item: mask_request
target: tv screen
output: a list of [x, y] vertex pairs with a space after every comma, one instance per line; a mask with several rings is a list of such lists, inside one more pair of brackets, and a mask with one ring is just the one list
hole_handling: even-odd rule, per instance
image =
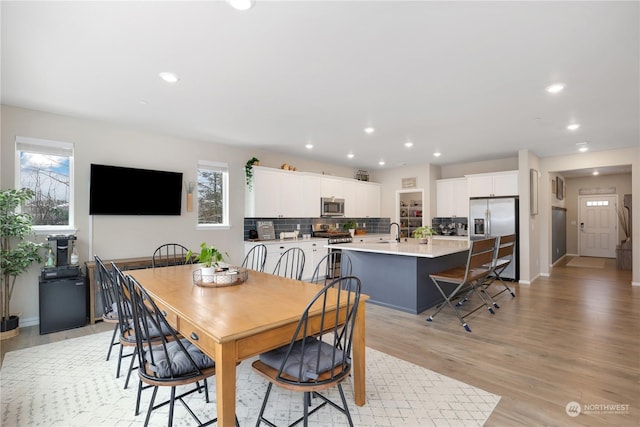
[[181, 215], [182, 188], [182, 173], [94, 164], [91, 164], [90, 185], [90, 199], [89, 214], [94, 215]]

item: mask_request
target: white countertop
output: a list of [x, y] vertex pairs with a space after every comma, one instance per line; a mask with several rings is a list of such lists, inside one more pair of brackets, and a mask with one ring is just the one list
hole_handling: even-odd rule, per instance
[[384, 254], [421, 257], [428, 258], [434, 258], [464, 251], [469, 250], [469, 242], [465, 240], [435, 239], [429, 239], [429, 243], [425, 244], [420, 244], [412, 242], [398, 242], [355, 243], [347, 243], [325, 246], [331, 248], [345, 250]]
[[299, 237], [297, 239], [291, 238], [284, 239], [262, 240], [255, 240], [253, 241], [245, 240], [245, 243], [254, 244], [260, 244], [271, 245], [289, 243], [295, 243], [318, 242], [322, 242], [326, 243], [329, 238], [312, 237], [308, 239], [303, 238]]

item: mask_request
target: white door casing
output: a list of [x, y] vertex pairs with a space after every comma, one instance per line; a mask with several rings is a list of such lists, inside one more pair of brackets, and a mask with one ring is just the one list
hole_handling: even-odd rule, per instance
[[583, 256], [615, 258], [615, 251], [617, 239], [617, 218], [616, 213], [617, 195], [598, 195], [596, 196], [579, 196], [579, 230], [578, 234], [579, 244], [579, 255]]

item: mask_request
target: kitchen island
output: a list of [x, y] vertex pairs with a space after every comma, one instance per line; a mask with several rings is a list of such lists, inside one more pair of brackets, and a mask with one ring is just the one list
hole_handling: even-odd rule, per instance
[[444, 300], [442, 296], [429, 277], [430, 274], [460, 265], [466, 265], [469, 246], [468, 240], [450, 240], [430, 239], [428, 244], [416, 244], [414, 238], [407, 241], [388, 241], [372, 243], [357, 243], [328, 245], [329, 248], [341, 250], [351, 258], [353, 266], [352, 274], [360, 278], [362, 285], [362, 292], [370, 297], [368, 302], [415, 314], [422, 312]]

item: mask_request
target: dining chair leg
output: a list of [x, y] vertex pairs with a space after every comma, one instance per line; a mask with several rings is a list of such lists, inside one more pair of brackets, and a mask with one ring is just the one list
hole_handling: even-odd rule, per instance
[[268, 400], [273, 384], [273, 383], [269, 382], [261, 408], [259, 414], [256, 424], [256, 427], [259, 427], [262, 421], [267, 421], [263, 419], [263, 416]]
[[136, 357], [137, 353], [137, 347], [134, 347], [134, 349], [131, 355], [131, 359], [130, 364], [125, 383], [124, 388], [125, 389], [129, 388], [128, 387], [129, 382], [131, 374], [134, 368], [134, 361]]
[[149, 422], [150, 416], [153, 409], [154, 404], [156, 396], [158, 390], [158, 386], [154, 386], [154, 388], [150, 402], [147, 414], [145, 421], [144, 427], [147, 427]]
[[135, 412], [135, 416], [139, 415], [139, 410], [141, 398], [142, 388], [143, 390], [143, 385], [141, 380], [139, 380], [137, 394], [137, 398]]
[[176, 387], [172, 385], [171, 390], [171, 394], [169, 406], [168, 427], [172, 427], [174, 410], [175, 399], [175, 395]]
[[111, 352], [112, 352], [113, 346], [117, 345], [120, 343], [115, 341], [116, 337], [116, 333], [118, 332], [118, 325], [116, 322], [114, 329], [113, 334], [111, 339], [109, 348], [108, 353], [106, 359], [106, 361], [109, 361]]
[[309, 407], [311, 405], [310, 392], [303, 392], [304, 396], [303, 401], [304, 399], [303, 408], [304, 406], [304, 411], [303, 415], [304, 419], [303, 423], [304, 427], [308, 427], [308, 423]]
[[342, 386], [342, 384], [338, 384], [338, 388], [341, 398], [343, 404], [344, 412], [348, 420], [349, 424], [350, 427], [353, 427], [353, 422], [348, 408], [347, 403]]

